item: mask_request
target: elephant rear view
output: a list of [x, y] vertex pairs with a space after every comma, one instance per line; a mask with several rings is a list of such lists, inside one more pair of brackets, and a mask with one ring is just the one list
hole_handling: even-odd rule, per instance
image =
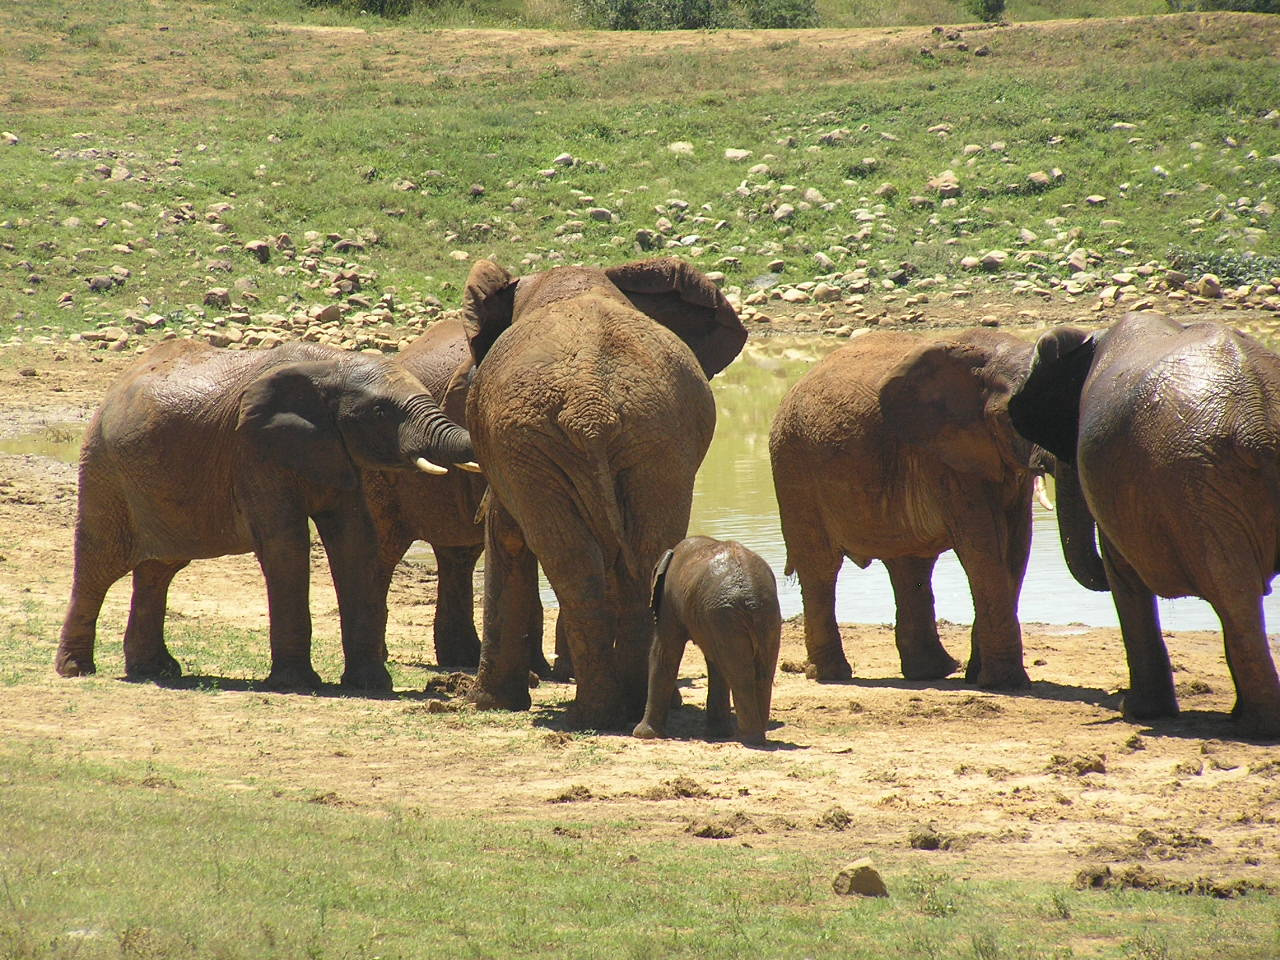
[[1031, 345], [1006, 334], [978, 329], [937, 341], [900, 333], [870, 333], [831, 353], [792, 387], [780, 405], [770, 433], [770, 455], [789, 572], [799, 574], [810, 674], [820, 680], [842, 680], [852, 676], [834, 616], [837, 574], [846, 556], [863, 568], [880, 558], [887, 568], [896, 600], [895, 637], [905, 678], [934, 679], [949, 675], [958, 665], [938, 641], [931, 577], [938, 554], [953, 548], [968, 576], [975, 612], [967, 680], [989, 688], [1012, 688], [1026, 684], [1017, 605], [1029, 551], [1036, 451], [1011, 429], [1007, 400], [1030, 360]]
[[[1106, 330], [1091, 333], [1071, 327], [1056, 328], [1040, 337], [1029, 373], [1009, 405], [1014, 425], [1023, 435], [1049, 449], [1059, 460], [1058, 498], [1061, 509], [1076, 499], [1075, 510], [1059, 510], [1062, 539], [1072, 572], [1089, 587], [1078, 571], [1101, 567], [1114, 598], [1129, 665], [1130, 683], [1124, 711], [1138, 718], [1173, 715], [1179, 709], [1154, 597], [1200, 596], [1210, 603], [1221, 620], [1227, 659], [1238, 696], [1233, 713], [1249, 733], [1280, 737], [1280, 685], [1264, 627], [1262, 601], [1280, 564], [1280, 358], [1251, 337], [1214, 322], [1184, 324], [1156, 313], [1129, 313]], [[1095, 523], [1100, 554], [1094, 552]]]
[[93, 673], [96, 622], [107, 588], [127, 573], [133, 572], [132, 604], [124, 637], [125, 674], [134, 678], [178, 676], [181, 672], [162, 637], [167, 593], [172, 577], [192, 560], [254, 551], [267, 583], [272, 664], [266, 684], [275, 689], [313, 689], [321, 683], [311, 664], [308, 519], [313, 519], [327, 552], [337, 594], [345, 662], [342, 684], [361, 689], [389, 689], [392, 681], [383, 663], [387, 594], [375, 575], [378, 538], [364, 500], [361, 479], [366, 470], [418, 468], [443, 473], [442, 463], [470, 462], [474, 456], [467, 432], [449, 421], [418, 381], [390, 361], [309, 344], [288, 344], [273, 350], [233, 352], [179, 339], [153, 348], [128, 369], [109, 391], [89, 427], [81, 454], [72, 592], [55, 664], [62, 676]]
[[577, 726], [609, 730], [634, 723], [643, 707], [650, 632], [649, 573], [661, 552], [685, 537], [695, 475], [712, 438], [716, 413], [708, 379], [735, 358], [747, 334], [733, 310], [713, 283], [680, 260], [660, 259], [611, 268], [565, 267], [517, 280], [493, 262], [479, 261], [470, 273], [464, 299], [464, 315], [476, 368], [466, 414], [490, 488], [486, 525], [485, 622], [475, 700], [480, 706], [527, 710], [528, 645], [522, 642], [529, 619], [530, 587], [540, 561], [561, 605], [559, 631], [569, 650], [579, 685], [571, 718]]
[[654, 568], [651, 603], [656, 625], [650, 660], [646, 714], [632, 733], [639, 738], [665, 737], [666, 721], [682, 656], [689, 639], [703, 651], [708, 667], [707, 726], [709, 735], [731, 734], [730, 693], [737, 718], [738, 735], [745, 743], [762, 744], [765, 740], [781, 634], [781, 616], [773, 572], [762, 558], [736, 541], [721, 541], [706, 537], [690, 537], [665, 553]]

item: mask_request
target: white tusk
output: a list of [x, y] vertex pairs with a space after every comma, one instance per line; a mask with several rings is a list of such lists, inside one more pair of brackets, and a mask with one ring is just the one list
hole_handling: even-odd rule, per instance
[[466, 471], [476, 473], [481, 473], [482, 471], [479, 465], [473, 461], [466, 462], [460, 462], [454, 465]]
[[435, 475], [442, 475], [448, 473], [447, 468], [436, 464], [422, 457], [418, 457], [414, 462], [419, 469], [428, 474]]
[[1054, 504], [1048, 497], [1045, 483], [1042, 476], [1036, 475], [1033, 482], [1034, 492], [1036, 498], [1043, 508], [1050, 511], [1054, 510]]

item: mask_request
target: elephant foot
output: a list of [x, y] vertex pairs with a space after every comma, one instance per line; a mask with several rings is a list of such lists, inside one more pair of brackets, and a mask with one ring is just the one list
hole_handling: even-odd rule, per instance
[[541, 680], [547, 680], [554, 679], [554, 671], [551, 665], [544, 656], [535, 656], [530, 665], [530, 671]]
[[55, 659], [55, 670], [59, 676], [68, 677], [88, 676], [96, 673], [96, 665], [91, 654], [77, 654], [69, 653], [59, 650]]
[[1022, 688], [1030, 685], [1030, 680], [1021, 663], [998, 664], [990, 663], [983, 663], [976, 680], [978, 687], [985, 689], [992, 689], [1009, 690]]
[[838, 682], [850, 680], [852, 676], [852, 669], [846, 660], [820, 663], [811, 662], [806, 665], [805, 673], [807, 678], [821, 682]]
[[1177, 717], [1180, 712], [1176, 699], [1172, 692], [1161, 695], [1144, 695], [1130, 691], [1125, 694], [1123, 704], [1123, 712], [1126, 717], [1139, 720]]
[[303, 666], [274, 666], [262, 683], [266, 689], [276, 692], [311, 692], [319, 689], [322, 684], [320, 677], [308, 664]]
[[393, 688], [391, 677], [388, 671], [382, 662], [377, 661], [356, 666], [348, 666], [344, 672], [340, 681], [342, 686], [348, 689], [375, 692], [390, 692]]
[[480, 645], [477, 639], [472, 638], [471, 643], [464, 640], [445, 643], [437, 641], [435, 647], [437, 664], [442, 667], [461, 669], [474, 669], [478, 667], [480, 656]]
[[162, 651], [148, 660], [138, 661], [130, 661], [126, 658], [126, 679], [133, 681], [166, 681], [178, 679], [182, 676], [181, 666], [175, 658], [166, 651]]
[[1280, 740], [1280, 707], [1270, 706], [1261, 708], [1245, 703], [1238, 699], [1231, 712], [1232, 718], [1237, 724], [1242, 735], [1250, 739], [1269, 740]]
[[737, 739], [745, 745], [752, 746], [764, 746], [767, 742], [766, 737], [763, 731], [739, 731]]
[[657, 729], [647, 721], [643, 720], [636, 725], [632, 732], [633, 737], [644, 739], [660, 739], [665, 737], [665, 732]]
[[935, 680], [949, 676], [959, 668], [959, 662], [944, 652], [941, 655], [927, 658], [923, 657], [914, 658], [910, 662], [902, 661], [902, 674], [905, 679], [916, 681]]
[[713, 719], [708, 719], [705, 726], [705, 734], [708, 740], [723, 740], [735, 738], [737, 731], [733, 720]]
[[553, 667], [550, 670], [548, 678], [554, 681], [564, 683], [571, 682], [573, 678], [572, 665], [570, 659], [566, 656], [558, 656]]
[[571, 729], [606, 731], [627, 729], [631, 725], [630, 721], [636, 714], [632, 712], [628, 718], [615, 706], [604, 704], [586, 704], [576, 701], [568, 707], [567, 722]]
[[501, 695], [475, 687], [467, 697], [468, 701], [472, 703], [480, 710], [528, 711], [533, 703], [526, 687], [513, 695]]

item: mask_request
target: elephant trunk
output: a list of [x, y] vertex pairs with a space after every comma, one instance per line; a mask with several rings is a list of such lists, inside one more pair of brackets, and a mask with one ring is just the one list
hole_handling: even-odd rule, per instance
[[1059, 460], [1054, 471], [1057, 496], [1057, 510], [1060, 540], [1067, 565], [1074, 579], [1085, 588], [1096, 591], [1110, 590], [1101, 558], [1098, 552], [1095, 536], [1096, 524], [1085, 500], [1075, 466]]
[[401, 446], [411, 462], [422, 456], [434, 463], [467, 463], [475, 460], [475, 453], [468, 430], [450, 421], [430, 396], [423, 394], [408, 401], [410, 416], [402, 428]]

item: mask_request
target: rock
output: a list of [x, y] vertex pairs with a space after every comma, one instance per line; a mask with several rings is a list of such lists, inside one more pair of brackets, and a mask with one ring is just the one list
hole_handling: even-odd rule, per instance
[[822, 303], [834, 302], [842, 299], [842, 291], [837, 287], [831, 284], [824, 282], [820, 282], [814, 288], [812, 292], [812, 297], [815, 302]]
[[835, 263], [826, 253], [820, 252], [814, 253], [814, 259], [819, 268], [829, 272], [835, 268]]
[[20, 141], [20, 138], [15, 134], [9, 131], [0, 132], [0, 138], [6, 145], [11, 146], [17, 145]]
[[787, 303], [800, 304], [809, 302], [811, 298], [809, 293], [795, 288], [789, 288], [781, 292], [780, 298]]
[[691, 142], [685, 141], [675, 141], [667, 145], [668, 151], [680, 155], [692, 156], [694, 152], [694, 146]]
[[472, 183], [469, 188], [469, 196], [477, 198], [485, 195], [486, 189], [484, 185], [479, 183]]
[[1008, 253], [1002, 250], [991, 250], [980, 258], [980, 263], [983, 268], [989, 270], [996, 270], [1001, 268], [1008, 259]]
[[820, 191], [813, 187], [805, 188], [802, 196], [805, 202], [810, 203], [815, 205], [819, 205], [826, 202], [826, 198]]
[[875, 870], [869, 858], [863, 858], [846, 866], [839, 871], [833, 881], [833, 887], [836, 893], [842, 895], [856, 895], [872, 897], [888, 897], [889, 893], [880, 874]]
[[262, 240], [252, 240], [244, 244], [243, 249], [262, 263], [266, 263], [270, 258], [271, 251], [270, 244]]
[[752, 151], [738, 148], [729, 148], [724, 151], [724, 159], [735, 162], [739, 162], [747, 159], [752, 156]]
[[81, 340], [92, 342], [116, 342], [129, 339], [127, 333], [123, 328], [116, 326], [110, 326], [94, 330], [84, 331], [81, 335]]
[[1049, 188], [1053, 182], [1053, 178], [1046, 171], [1035, 171], [1027, 176], [1027, 182], [1030, 188], [1034, 190], [1043, 190]]
[[324, 324], [338, 321], [342, 315], [342, 308], [337, 304], [328, 304], [316, 311], [312, 316], [312, 321], [316, 324]]
[[958, 179], [953, 171], [947, 170], [928, 181], [927, 187], [943, 198], [958, 197], [962, 191]]
[[650, 229], [641, 228], [636, 231], [635, 236], [635, 240], [638, 246], [643, 250], [648, 250], [653, 248], [659, 239], [659, 235]]
[[1085, 202], [1090, 205], [1095, 206], [1101, 205], [1107, 203], [1107, 197], [1100, 195], [1094, 194], [1086, 197]]
[[884, 199], [889, 199], [897, 195], [898, 189], [894, 184], [887, 182], [883, 182], [873, 193], [873, 195]]
[[467, 251], [455, 250], [449, 253], [450, 258], [456, 261], [466, 261], [470, 259], [470, 255]]
[[982, 265], [982, 261], [978, 258], [973, 256], [966, 256], [961, 259], [960, 264], [963, 269], [970, 270], [976, 270]]
[[795, 208], [792, 204], [782, 203], [773, 211], [773, 220], [776, 222], [787, 220], [794, 216], [795, 212]]
[[1199, 296], [1209, 299], [1217, 299], [1222, 297], [1222, 286], [1221, 282], [1217, 276], [1212, 274], [1204, 274], [1197, 284], [1196, 291]]
[[985, 149], [980, 144], [966, 144], [962, 149], [962, 155], [968, 157], [981, 153]]
[[115, 285], [116, 281], [115, 277], [102, 275], [104, 276], [94, 276], [87, 278], [86, 282], [89, 288], [93, 292], [104, 292], [108, 291]]
[[598, 222], [612, 222], [615, 218], [613, 212], [606, 208], [600, 207], [591, 207], [586, 212], [589, 218]]
[[230, 307], [231, 302], [230, 289], [222, 287], [215, 287], [206, 291], [202, 302], [206, 305], [222, 308]]

